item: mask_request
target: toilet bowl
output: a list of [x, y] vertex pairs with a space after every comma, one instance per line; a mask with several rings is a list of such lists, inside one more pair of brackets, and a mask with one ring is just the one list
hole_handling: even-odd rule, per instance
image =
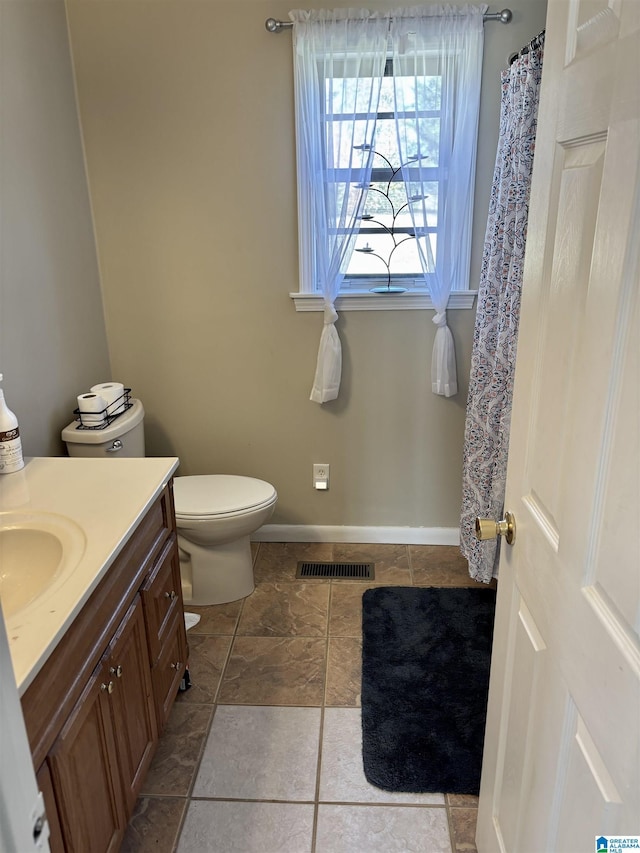
[[[195, 475], [174, 478], [174, 495], [183, 595], [186, 604], [201, 605], [221, 604], [249, 596], [254, 589], [253, 566], [249, 537], [272, 516], [277, 500], [277, 493], [272, 485], [262, 480], [237, 475]], [[131, 398], [128, 410], [113, 419], [105, 429], [86, 429], [76, 420], [63, 429], [62, 436], [71, 457], [116, 458], [120, 456], [133, 457], [145, 455], [143, 424], [144, 412], [141, 401]]]
[[196, 605], [221, 604], [249, 596], [254, 588], [253, 564], [249, 537], [272, 516], [277, 499], [277, 493], [272, 485], [262, 480], [239, 475], [195, 475], [174, 478], [174, 498], [184, 601]]

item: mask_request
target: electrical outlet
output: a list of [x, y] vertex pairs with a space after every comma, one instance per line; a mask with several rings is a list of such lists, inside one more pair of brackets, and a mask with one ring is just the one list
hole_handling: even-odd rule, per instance
[[316, 490], [328, 490], [329, 486], [329, 472], [330, 468], [329, 464], [317, 463], [313, 463], [313, 485]]

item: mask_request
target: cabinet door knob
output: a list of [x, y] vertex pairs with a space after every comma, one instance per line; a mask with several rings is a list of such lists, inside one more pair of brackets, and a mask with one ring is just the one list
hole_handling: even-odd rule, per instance
[[172, 663], [170, 664], [171, 668], [178, 670], [182, 665], [183, 664], [179, 661], [174, 662], [176, 663]]
[[121, 678], [123, 673], [123, 670], [121, 665], [117, 665], [116, 667], [111, 667], [109, 671], [110, 671], [111, 674], [116, 676], [117, 678]]
[[102, 691], [106, 691], [108, 694], [112, 694], [114, 689], [114, 685], [113, 681], [109, 681], [108, 684], [104, 683], [101, 684], [101, 689]]
[[170, 592], [165, 592], [165, 597], [171, 601], [175, 600], [177, 596], [175, 591], [171, 590]]

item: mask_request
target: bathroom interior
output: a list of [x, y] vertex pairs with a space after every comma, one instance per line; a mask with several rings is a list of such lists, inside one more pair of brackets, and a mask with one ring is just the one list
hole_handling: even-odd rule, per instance
[[[78, 393], [105, 379], [122, 380], [144, 404], [146, 455], [180, 458], [178, 475], [231, 474], [258, 478], [274, 485], [278, 498], [268, 527], [256, 534], [252, 547], [256, 578], [286, 596], [296, 559], [374, 559], [390, 583], [419, 583], [437, 564], [451, 570], [442, 583], [468, 583], [457, 547], [461, 492], [462, 448], [475, 306], [449, 309], [448, 321], [456, 343], [459, 391], [450, 399], [431, 393], [430, 360], [435, 332], [431, 311], [347, 311], [339, 316], [344, 365], [339, 399], [321, 406], [309, 401], [323, 314], [297, 310], [290, 295], [298, 289], [295, 153], [290, 36], [265, 31], [266, 16], [287, 20], [290, 7], [279, 0], [121, 0], [1, 0], [2, 304], [0, 314], [0, 359], [7, 402], [18, 415], [24, 452], [29, 458], [66, 456], [60, 430], [70, 421]], [[242, 602], [215, 613], [203, 613], [199, 633], [188, 640], [205, 679], [217, 679], [215, 687], [197, 682], [175, 705], [175, 719], [122, 849], [176, 848], [233, 641], [241, 640]], [[512, 23], [486, 25], [469, 288], [477, 289], [499, 124], [500, 74], [510, 55], [545, 27], [546, 0], [511, 0]], [[473, 851], [474, 799], [442, 799], [430, 803], [434, 834], [429, 851]], [[324, 612], [323, 628], [313, 630], [332, 662], [332, 627], [353, 651], [357, 633], [358, 597], [327, 585], [307, 606]], [[349, 709], [347, 732], [359, 703], [353, 679], [341, 688], [327, 667], [323, 698], [300, 701], [319, 737], [319, 704], [327, 732], [337, 709]], [[227, 670], [227, 705], [270, 707], [269, 698], [244, 698]], [[359, 809], [371, 801], [386, 822], [414, 803], [383, 803], [360, 792]], [[330, 488], [325, 491], [312, 488], [312, 464], [330, 464]], [[193, 753], [188, 774], [171, 787], [171, 775], [181, 762], [178, 745]], [[288, 806], [309, 797], [286, 795]], [[370, 3], [370, 9], [402, 5]], [[333, 799], [351, 802], [342, 790]]]

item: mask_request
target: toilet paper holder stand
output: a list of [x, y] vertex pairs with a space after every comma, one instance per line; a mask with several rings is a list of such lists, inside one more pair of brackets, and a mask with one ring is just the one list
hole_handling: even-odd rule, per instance
[[[124, 388], [123, 394], [111, 402], [102, 411], [91, 413], [92, 421], [98, 415], [103, 415], [103, 421], [100, 423], [83, 423], [83, 414], [78, 407], [73, 413], [79, 422], [76, 428], [84, 430], [100, 430], [104, 429], [129, 409], [133, 405], [130, 398], [131, 388]], [[109, 411], [119, 407], [124, 404], [124, 408], [119, 412], [115, 414], [110, 414]]]

